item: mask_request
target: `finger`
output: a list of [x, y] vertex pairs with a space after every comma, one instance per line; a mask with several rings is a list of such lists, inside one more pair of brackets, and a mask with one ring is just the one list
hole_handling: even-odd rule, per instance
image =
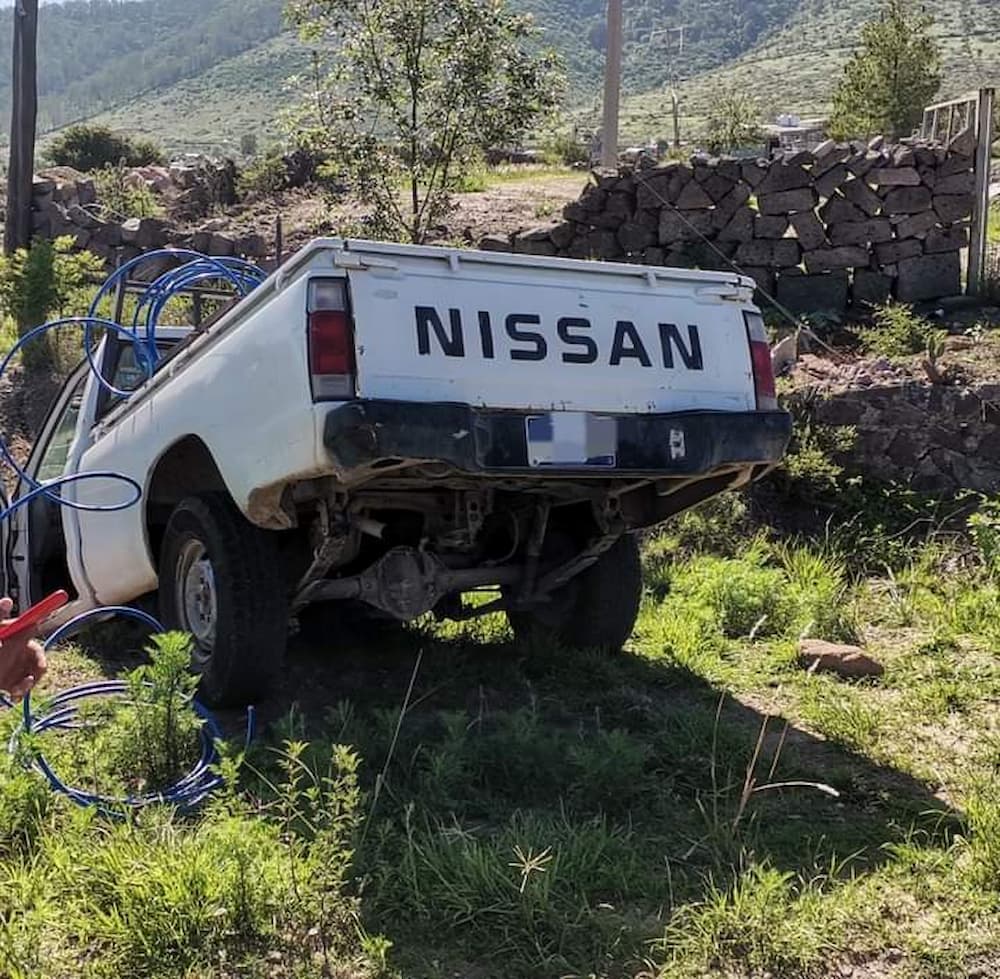
[[5, 619], [9, 617], [13, 607], [13, 601], [10, 597], [5, 597], [0, 600], [0, 618]]
[[19, 700], [35, 686], [36, 680], [34, 675], [29, 675], [15, 685], [10, 692], [12, 699]]

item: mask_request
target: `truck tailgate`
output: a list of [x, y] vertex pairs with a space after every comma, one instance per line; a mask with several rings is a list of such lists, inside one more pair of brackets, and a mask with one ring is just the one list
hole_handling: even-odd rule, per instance
[[753, 375], [744, 311], [753, 311], [750, 288], [735, 275], [480, 253], [469, 259], [457, 253], [427, 249], [420, 254], [400, 254], [348, 269], [355, 331], [358, 396], [368, 399], [463, 403], [476, 406], [538, 410], [613, 412], [666, 412], [688, 410], [753, 411], [756, 406]]

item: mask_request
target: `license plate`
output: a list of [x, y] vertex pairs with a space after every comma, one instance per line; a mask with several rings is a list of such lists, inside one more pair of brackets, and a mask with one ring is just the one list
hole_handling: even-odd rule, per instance
[[526, 422], [528, 460], [531, 467], [588, 468], [614, 468], [616, 464], [617, 442], [617, 424], [614, 418], [579, 412], [553, 412], [542, 415], [527, 417]]

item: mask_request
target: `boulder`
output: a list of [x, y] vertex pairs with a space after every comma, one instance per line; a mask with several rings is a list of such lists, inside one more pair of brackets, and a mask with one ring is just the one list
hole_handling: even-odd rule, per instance
[[210, 239], [209, 246], [207, 252], [210, 256], [221, 257], [226, 257], [234, 254], [234, 242], [232, 238], [226, 235], [219, 233], [212, 233]]
[[95, 183], [92, 179], [86, 178], [78, 180], [76, 184], [78, 203], [83, 206], [87, 206], [96, 203], [97, 199], [97, 192]]
[[803, 249], [807, 251], [813, 251], [823, 247], [828, 244], [824, 226], [813, 211], [803, 211], [803, 212], [791, 215], [789, 220]]
[[892, 265], [904, 259], [915, 257], [922, 253], [921, 243], [915, 239], [907, 239], [907, 240], [882, 243], [875, 245], [875, 254], [877, 263], [881, 266]]
[[815, 162], [811, 170], [814, 178], [822, 175], [835, 166], [845, 161], [850, 155], [850, 148], [846, 144], [836, 143], [832, 140], [828, 140], [813, 150]]
[[890, 276], [881, 273], [870, 269], [857, 268], [854, 273], [852, 287], [852, 299], [855, 304], [864, 304], [875, 305], [884, 303], [890, 298], [893, 280]]
[[837, 164], [815, 180], [814, 185], [815, 189], [821, 198], [828, 198], [838, 190], [850, 177], [848, 170], [843, 164]]
[[884, 167], [872, 170], [867, 176], [867, 181], [875, 186], [884, 187], [917, 186], [921, 185], [921, 179], [917, 170], [911, 166], [903, 167]]
[[[513, 241], [513, 251], [518, 254], [541, 256], [556, 256], [558, 249], [548, 236], [541, 238], [529, 238], [521, 236], [516, 236]], [[223, 236], [212, 236], [214, 238]], [[221, 252], [216, 254], [225, 254]]]
[[98, 229], [92, 231], [91, 244], [97, 243], [105, 247], [110, 250], [120, 247], [123, 243], [122, 230], [120, 225], [112, 222], [108, 222]]
[[912, 167], [916, 162], [917, 157], [914, 148], [908, 145], [903, 144], [896, 147], [890, 154], [893, 166], [900, 168]]
[[855, 177], [860, 178], [868, 174], [876, 165], [882, 161], [881, 155], [877, 153], [865, 150], [857, 152], [848, 158], [846, 165], [848, 169]]
[[670, 209], [664, 209], [661, 213], [659, 231], [659, 243], [666, 245], [676, 242], [697, 241], [701, 240], [702, 236], [708, 236], [712, 231], [712, 213], [707, 210], [699, 210], [684, 212], [680, 212]]
[[617, 236], [622, 249], [627, 253], [633, 253], [638, 252], [656, 243], [657, 239], [656, 232], [645, 225], [630, 221], [625, 223], [618, 229]]
[[946, 252], [903, 259], [898, 263], [897, 298], [902, 302], [913, 302], [955, 295], [961, 293], [961, 269], [959, 251]]
[[575, 235], [576, 231], [576, 226], [569, 222], [561, 222], [551, 227], [550, 232], [550, 238], [557, 248], [562, 249], [568, 247]]
[[803, 211], [811, 211], [815, 206], [817, 199], [816, 193], [811, 186], [802, 188], [759, 195], [758, 202], [760, 212], [764, 214], [785, 214]]
[[778, 276], [777, 285], [777, 300], [794, 314], [821, 312], [838, 315], [847, 308], [848, 296], [848, 279], [846, 270], [827, 274], [795, 274], [783, 273]]
[[885, 195], [883, 207], [883, 214], [915, 214], [928, 210], [931, 206], [931, 192], [928, 188], [921, 186], [894, 187]]
[[788, 217], [781, 215], [756, 215], [753, 232], [755, 238], [762, 239], [780, 239], [784, 237], [789, 227]]
[[924, 250], [927, 254], [961, 250], [969, 244], [969, 237], [968, 230], [963, 226], [955, 226], [947, 229], [935, 228], [928, 233], [924, 242]]
[[741, 174], [742, 178], [750, 187], [754, 189], [758, 188], [767, 175], [768, 171], [767, 165], [760, 161], [748, 161], [741, 164]]
[[730, 180], [718, 173], [713, 173], [709, 178], [702, 183], [702, 186], [709, 195], [713, 202], [719, 202], [734, 190], [736, 185], [735, 181]]
[[740, 207], [718, 234], [718, 240], [723, 241], [748, 242], [754, 237], [754, 229], [755, 213], [750, 207]]
[[683, 210], [690, 210], [710, 207], [715, 203], [701, 184], [691, 180], [681, 190], [676, 201], [676, 208]]
[[963, 219], [971, 215], [973, 208], [973, 198], [971, 194], [961, 195], [934, 196], [933, 201], [933, 208], [943, 224], [950, 224]]
[[121, 227], [122, 239], [126, 245], [131, 245], [142, 251], [161, 248], [166, 244], [165, 224], [162, 220], [154, 218], [132, 218], [122, 223]]
[[808, 272], [821, 272], [858, 267], [867, 267], [869, 260], [868, 248], [856, 246], [841, 246], [843, 247], [820, 249], [806, 252], [803, 257]]
[[762, 240], [752, 240], [739, 245], [735, 255], [735, 260], [739, 265], [768, 266], [773, 264], [774, 242]]
[[768, 170], [767, 174], [757, 188], [758, 194], [767, 194], [811, 187], [813, 180], [812, 176], [802, 165], [790, 163], [773, 163]]
[[932, 210], [906, 217], [896, 223], [896, 236], [901, 239], [916, 237], [923, 237], [938, 224], [937, 214]]
[[893, 239], [892, 226], [887, 218], [871, 218], [860, 222], [846, 222], [833, 225], [829, 228], [829, 238], [833, 246], [850, 245], [866, 245], [876, 242], [884, 242]]
[[975, 175], [970, 170], [938, 178], [934, 187], [935, 194], [951, 195], [956, 194], [973, 194], [975, 190]]
[[860, 208], [838, 195], [829, 199], [819, 210], [819, 214], [823, 221], [830, 225], [847, 222], [862, 222], [866, 220], [867, 216]]
[[799, 642], [799, 659], [801, 664], [810, 670], [833, 673], [847, 679], [883, 676], [884, 667], [860, 648], [856, 646], [831, 643], [815, 639], [806, 639]]
[[93, 230], [101, 227], [104, 223], [80, 204], [71, 205], [67, 210], [67, 217], [72, 223], [80, 228], [88, 230]]
[[951, 153], [946, 158], [938, 167], [938, 174], [939, 178], [945, 177], [962, 172], [974, 170], [974, 160], [971, 155], [967, 156]]
[[775, 291], [775, 273], [773, 269], [769, 267], [750, 267], [744, 266], [741, 270], [744, 274], [750, 276], [755, 282], [758, 289], [763, 291], [769, 296], [773, 296]]
[[856, 178], [845, 182], [840, 189], [840, 193], [848, 200], [857, 206], [869, 216], [875, 216], [880, 212], [883, 205], [882, 199], [872, 191], [864, 180]]
[[797, 240], [789, 238], [773, 241], [773, 254], [772, 263], [778, 268], [791, 268], [799, 265], [802, 257], [801, 247]]

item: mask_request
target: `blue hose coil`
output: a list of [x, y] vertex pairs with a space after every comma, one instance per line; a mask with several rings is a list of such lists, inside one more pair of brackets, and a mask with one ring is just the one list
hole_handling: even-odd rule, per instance
[[[149, 380], [157, 363], [156, 332], [160, 317], [170, 300], [202, 281], [225, 281], [242, 298], [267, 278], [264, 270], [237, 258], [216, 258], [185, 249], [163, 249], [138, 256], [116, 270], [100, 287], [86, 316], [62, 318], [34, 328], [20, 338], [0, 363], [0, 379], [22, 347], [53, 330], [69, 326], [84, 327], [84, 354], [94, 377], [106, 391], [127, 399], [133, 392], [120, 390], [104, 377], [94, 359], [94, 329], [105, 329], [131, 340], [138, 364]], [[92, 807], [117, 818], [124, 811], [163, 802], [185, 811], [196, 807], [223, 783], [215, 768], [218, 761], [217, 744], [223, 733], [211, 712], [194, 698], [189, 704], [203, 723], [200, 730], [201, 753], [191, 770], [174, 784], [155, 792], [115, 798], [84, 791], [63, 782], [39, 751], [32, 754], [33, 765], [46, 779], [53, 790], [81, 806]], [[0, 521], [9, 519], [16, 511], [41, 497], [80, 512], [119, 512], [138, 504], [144, 491], [138, 482], [125, 474], [108, 471], [77, 473], [41, 484], [30, 477], [14, 459], [4, 437], [0, 436], [0, 458], [31, 489], [0, 512]], [[8, 743], [9, 754], [16, 754], [23, 735], [75, 729], [79, 703], [90, 698], [122, 696], [129, 692], [125, 681], [112, 680], [84, 684], [57, 694], [43, 714], [32, 714], [30, 693], [23, 698], [22, 717]], [[138, 299], [131, 328], [98, 315], [99, 304], [138, 266], [167, 258], [189, 261], [156, 277]], [[124, 606], [97, 608], [74, 617], [49, 636], [43, 646], [48, 651], [88, 622], [120, 616], [139, 621], [155, 632], [164, 632], [162, 624], [142, 610]], [[130, 494], [119, 503], [87, 504], [63, 497], [62, 488], [94, 479], [123, 483]], [[247, 744], [253, 739], [255, 716], [252, 706], [247, 711]], [[0, 694], [0, 705], [10, 708], [12, 703]]]

